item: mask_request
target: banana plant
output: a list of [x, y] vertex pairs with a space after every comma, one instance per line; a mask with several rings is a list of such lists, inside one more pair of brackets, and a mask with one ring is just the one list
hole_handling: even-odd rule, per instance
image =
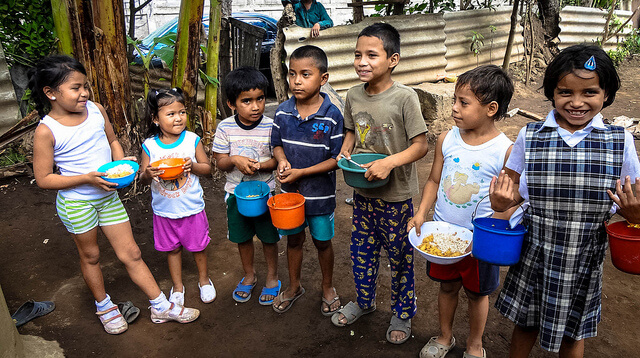
[[[143, 77], [144, 99], [146, 100], [149, 90], [149, 83], [150, 81], [149, 72], [152, 59], [156, 57], [166, 63], [168, 67], [171, 67], [173, 63], [175, 52], [175, 43], [177, 35], [176, 33], [168, 33], [170, 34], [155, 38], [148, 52], [144, 54], [139, 45], [143, 42], [140, 40], [134, 40], [127, 36], [127, 43], [133, 45], [141, 59], [144, 71], [143, 72]], [[159, 48], [154, 48], [159, 44], [163, 44], [166, 46]]]

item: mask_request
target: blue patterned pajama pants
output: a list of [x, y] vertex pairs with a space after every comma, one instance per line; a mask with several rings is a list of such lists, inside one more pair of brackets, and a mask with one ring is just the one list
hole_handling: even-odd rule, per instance
[[368, 198], [355, 194], [350, 250], [358, 305], [364, 310], [375, 305], [376, 288], [381, 249], [384, 248], [388, 254], [391, 270], [391, 310], [399, 319], [408, 319], [414, 316], [416, 311], [413, 259], [413, 248], [409, 242], [406, 229], [408, 222], [413, 217], [413, 207], [411, 199], [401, 202], [386, 202], [377, 198]]

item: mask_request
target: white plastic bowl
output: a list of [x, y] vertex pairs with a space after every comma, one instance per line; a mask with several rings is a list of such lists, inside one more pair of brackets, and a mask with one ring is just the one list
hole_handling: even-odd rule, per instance
[[467, 241], [470, 246], [474, 235], [470, 230], [460, 226], [440, 221], [432, 221], [426, 222], [421, 226], [421, 235], [417, 237], [415, 228], [411, 229], [408, 235], [410, 243], [418, 253], [419, 253], [427, 260], [434, 263], [444, 265], [449, 265], [460, 261], [467, 256], [471, 254], [471, 249], [467, 247], [466, 253], [460, 256], [450, 257], [444, 257], [432, 255], [419, 249], [418, 246], [422, 244], [423, 239], [429, 235], [435, 233], [439, 233], [454, 234], [461, 239]]

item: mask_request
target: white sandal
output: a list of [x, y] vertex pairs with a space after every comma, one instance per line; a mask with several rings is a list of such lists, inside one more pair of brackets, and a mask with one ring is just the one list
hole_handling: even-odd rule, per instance
[[[126, 321], [120, 312], [117, 306], [116, 305], [104, 311], [100, 311], [96, 312], [104, 328], [107, 333], [115, 335], [120, 334], [124, 332], [128, 329], [128, 325]], [[112, 317], [108, 318], [104, 318], [104, 315], [115, 310], [118, 314]]]
[[217, 294], [216, 295], [216, 290], [211, 280], [209, 278], [209, 283], [208, 285], [200, 286], [200, 283], [198, 283], [198, 286], [200, 290], [200, 297], [203, 303], [209, 303], [213, 302], [216, 298]]

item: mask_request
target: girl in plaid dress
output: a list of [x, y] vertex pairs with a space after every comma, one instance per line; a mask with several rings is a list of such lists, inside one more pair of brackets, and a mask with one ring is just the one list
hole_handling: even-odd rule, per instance
[[[621, 206], [619, 212], [631, 220], [637, 220], [631, 201], [635, 202], [631, 189], [630, 178], [640, 178], [640, 167], [632, 136], [622, 128], [604, 124], [600, 110], [613, 102], [620, 83], [612, 61], [600, 47], [577, 45], [564, 50], [548, 65], [543, 84], [545, 94], [554, 107], [544, 122], [531, 123], [521, 130], [505, 168], [497, 179], [492, 180], [490, 191], [494, 211], [504, 211], [524, 200], [530, 205], [525, 215], [525, 222], [529, 229], [523, 244], [521, 261], [510, 268], [495, 306], [506, 317], [515, 323], [510, 350], [510, 357], [527, 357], [539, 335], [541, 348], [568, 357], [583, 357], [585, 338], [596, 336], [601, 309], [602, 268], [607, 245], [604, 222], [611, 216], [613, 200]], [[625, 191], [620, 186], [620, 178], [625, 178]], [[620, 198], [613, 197], [614, 189]]]

